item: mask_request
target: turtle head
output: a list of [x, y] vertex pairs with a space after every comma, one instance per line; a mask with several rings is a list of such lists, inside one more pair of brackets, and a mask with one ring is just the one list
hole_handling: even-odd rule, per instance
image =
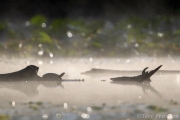
[[64, 72], [59, 75], [59, 79], [62, 80], [62, 76], [66, 73]]

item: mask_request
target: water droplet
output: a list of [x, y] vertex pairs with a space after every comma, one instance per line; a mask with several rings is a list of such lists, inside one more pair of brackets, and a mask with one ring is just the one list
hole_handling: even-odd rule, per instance
[[172, 114], [168, 114], [167, 116], [167, 120], [173, 120], [173, 115]]
[[135, 45], [136, 48], [140, 46], [139, 45], [137, 42]]
[[11, 107], [15, 107], [15, 103], [16, 105], [15, 101], [12, 101], [11, 105], [13, 106]]
[[126, 63], [129, 63], [131, 61], [128, 59], [127, 58]]
[[67, 109], [68, 105], [67, 103], [64, 103], [64, 109]]
[[42, 46], [42, 44], [37, 45], [41, 48]]
[[93, 58], [90, 57], [89, 60], [91, 62], [93, 62]]
[[139, 100], [140, 99], [143, 97], [139, 96]]
[[180, 75], [178, 75], [177, 74], [176, 79], [178, 86], [180, 85]]
[[129, 23], [127, 26], [128, 29], [131, 29], [132, 27]]
[[59, 113], [57, 113], [56, 116], [57, 118], [61, 118], [63, 116]]
[[40, 56], [44, 54], [44, 51], [38, 51], [38, 55], [40, 55]]
[[48, 115], [47, 114], [43, 114], [42, 118], [44, 119], [48, 119]]
[[159, 32], [156, 34], [160, 37], [163, 37], [164, 35], [164, 34]]
[[42, 65], [44, 63], [42, 61], [38, 61], [38, 64]]
[[19, 48], [22, 48], [23, 44], [21, 43], [19, 43]]
[[53, 64], [53, 61], [50, 61], [50, 64]]
[[46, 27], [46, 23], [42, 23], [41, 26], [41, 27], [45, 28]]
[[25, 24], [26, 26], [30, 26], [30, 22], [28, 21], [26, 21]]
[[26, 80], [26, 82], [27, 82], [27, 81]]
[[92, 108], [91, 107], [87, 107], [87, 111], [90, 112], [92, 112]]
[[90, 118], [89, 114], [82, 113], [81, 116], [81, 117], [85, 119], [89, 119]]
[[69, 31], [67, 31], [67, 36], [71, 38], [72, 36], [73, 38], [73, 34]]
[[52, 59], [53, 55], [51, 52], [49, 55]]

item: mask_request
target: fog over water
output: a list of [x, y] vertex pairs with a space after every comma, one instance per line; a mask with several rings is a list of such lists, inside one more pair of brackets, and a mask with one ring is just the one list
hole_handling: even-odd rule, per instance
[[[150, 90], [146, 90], [146, 93], [144, 93], [141, 86], [135, 85], [113, 84], [109, 81], [111, 77], [125, 76], [125, 75], [111, 75], [109, 76], [105, 74], [101, 76], [95, 77], [87, 76], [79, 73], [88, 71], [92, 68], [97, 68], [117, 70], [142, 70], [146, 67], [149, 67], [148, 71], [154, 69], [160, 65], [163, 65], [161, 70], [180, 70], [180, 65], [179, 58], [167, 58], [132, 58], [124, 59], [118, 58], [77, 58], [47, 59], [42, 60], [38, 59], [1, 59], [0, 66], [1, 66], [0, 73], [7, 73], [19, 70], [26, 67], [27, 65], [32, 64], [40, 67], [39, 70], [38, 75], [41, 76], [46, 73], [59, 73], [65, 72], [66, 74], [61, 78], [70, 80], [77, 79], [83, 79], [86, 81], [72, 82], [64, 82], [60, 83], [56, 81], [33, 81], [11, 82], [0, 82], [0, 104], [3, 105], [3, 103], [11, 101], [21, 102], [38, 101], [46, 102], [50, 102], [54, 104], [58, 104], [65, 103], [77, 105], [96, 105], [104, 103], [109, 104], [115, 104], [123, 102], [136, 103], [142, 103], [159, 104], [163, 105], [168, 100], [179, 100], [179, 96], [180, 94], [179, 90], [180, 86], [180, 74], [161, 74], [157, 73], [151, 77], [151, 86], [162, 96], [160, 97], [154, 92]], [[135, 74], [130, 74], [126, 76], [135, 76]]]

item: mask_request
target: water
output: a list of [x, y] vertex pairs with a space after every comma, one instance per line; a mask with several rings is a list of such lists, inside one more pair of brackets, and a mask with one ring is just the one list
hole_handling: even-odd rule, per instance
[[[171, 104], [172, 100], [179, 103], [180, 99], [179, 100], [180, 90], [179, 92], [180, 84], [180, 74], [156, 74], [150, 79], [152, 80], [151, 85], [156, 92], [150, 89], [145, 92], [143, 91], [142, 86], [137, 85], [113, 84], [109, 81], [111, 77], [117, 77], [122, 75], [104, 75], [97, 77], [92, 77], [80, 74], [81, 73], [89, 70], [92, 68], [100, 68], [118, 70], [141, 70], [148, 66], [150, 70], [154, 69], [160, 65], [163, 64], [162, 70], [180, 70], [180, 63], [179, 58], [131, 58], [127, 59], [115, 58], [79, 58], [74, 59], [66, 58], [60, 59], [7, 59], [2, 59], [0, 65], [2, 69], [0, 69], [0, 73], [6, 73], [16, 71], [21, 69], [25, 67], [30, 64], [36, 65], [40, 67], [38, 74], [40, 76], [46, 73], [51, 72], [61, 74], [59, 73], [65, 72], [66, 74], [61, 78], [70, 80], [75, 79], [83, 79], [86, 81], [74, 82], [69, 82], [45, 81], [41, 82], [35, 81], [11, 82], [0, 82], [0, 106], [3, 108], [9, 108], [5, 104], [13, 101], [17, 103], [27, 103], [31, 101], [37, 102], [39, 101], [43, 103], [51, 103], [53, 107], [53, 105], [62, 105], [67, 102], [67, 110], [69, 105], [71, 107], [76, 106], [81, 108], [91, 106], [100, 106], [104, 105], [109, 106], [117, 106], [124, 103], [130, 105], [133, 110], [138, 109], [138, 104], [146, 105], [149, 104], [161, 106], [174, 110], [175, 107]], [[90, 117], [86, 113], [79, 115], [77, 116]], [[114, 119], [118, 118], [120, 114], [116, 114], [113, 118]], [[39, 64], [38, 61], [42, 61], [43, 64]], [[135, 75], [130, 73], [128, 76], [133, 76]], [[111, 110], [111, 114], [117, 113]], [[133, 105], [137, 105], [137, 107], [132, 108]], [[53, 63], [49, 62], [53, 60]], [[128, 113], [125, 118], [128, 117]], [[96, 115], [97, 112], [93, 113]]]

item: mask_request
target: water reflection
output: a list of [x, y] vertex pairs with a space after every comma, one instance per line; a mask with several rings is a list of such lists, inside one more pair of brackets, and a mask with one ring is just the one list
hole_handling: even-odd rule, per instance
[[[177, 84], [180, 79], [179, 74], [178, 68], [179, 63], [177, 62], [178, 65], [171, 64], [165, 65], [159, 73], [163, 73], [161, 75], [157, 74], [152, 77], [152, 84], [133, 82], [109, 82], [110, 77], [125, 76], [132, 76], [136, 75], [141, 74], [142, 71], [135, 69], [137, 68], [139, 69], [147, 65], [151, 65], [151, 67], [158, 66], [156, 65], [160, 63], [155, 63], [156, 60], [152, 59], [128, 59], [131, 61], [130, 64], [124, 64], [127, 59], [122, 59], [118, 58], [114, 59], [96, 59], [92, 58], [92, 59], [87, 58], [85, 59], [78, 59], [73, 60], [69, 59], [58, 60], [54, 59], [43, 59], [43, 65], [40, 67], [43, 72], [39, 72], [40, 77], [45, 73], [52, 72], [59, 73], [64, 71], [69, 75], [62, 77], [67, 79], [76, 78], [85, 78], [85, 83], [80, 82], [72, 83], [73, 82], [68, 83], [54, 81], [31, 81], [27, 79], [23, 79], [22, 81], [14, 82], [8, 81], [10, 82], [0, 82], [1, 100], [0, 102], [5, 101], [14, 101], [18, 104], [18, 101], [46, 101], [54, 103], [68, 103], [68, 109], [71, 104], [76, 105], [83, 105], [100, 104], [104, 103], [109, 104], [117, 103], [117, 101], [123, 102], [130, 101], [134, 102], [159, 103], [170, 99], [179, 100], [178, 96], [180, 94], [178, 90], [179, 86]], [[38, 64], [37, 60], [25, 59], [26, 60], [16, 61], [5, 62], [1, 65], [4, 69], [1, 70], [1, 73], [12, 71], [19, 69], [28, 64]], [[94, 67], [93, 71], [84, 75], [80, 74], [79, 73], [90, 69]], [[85, 112], [89, 114], [92, 109], [86, 107]], [[167, 67], [174, 65], [173, 71]], [[163, 95], [163, 99], [157, 99], [157, 96], [162, 97]], [[51, 66], [49, 63], [51, 60], [54, 62]], [[162, 71], [167, 68], [170, 71]], [[118, 69], [126, 69], [129, 71], [121, 70]], [[94, 78], [94, 75], [96, 75], [99, 77]], [[99, 68], [94, 68], [99, 65]], [[102, 69], [104, 68], [109, 68], [109, 69]], [[115, 70], [109, 70], [110, 68]], [[150, 94], [147, 96], [144, 94]], [[145, 95], [147, 97], [142, 97]], [[93, 60], [93, 62], [89, 61]], [[163, 63], [165, 62], [159, 61]]]
[[145, 91], [149, 90], [155, 94], [156, 95], [160, 97], [162, 97], [162, 96], [152, 85], [151, 87], [150, 81], [141, 82], [129, 81], [113, 81], [110, 83], [118, 85], [122, 85], [127, 86], [125, 85], [132, 86], [137, 86], [141, 88], [142, 88], [143, 93], [146, 94], [148, 93]]
[[82, 80], [82, 82], [85, 80], [73, 79], [64, 79], [61, 81], [55, 81], [51, 80], [47, 81], [37, 81], [39, 80], [35, 81], [36, 80], [32, 81], [9, 81], [11, 80], [4, 82], [6, 81], [0, 81], [0, 91], [5, 88], [7, 89], [18, 91], [22, 93], [27, 95], [28, 96], [35, 96], [39, 94], [38, 87], [42, 85], [43, 86], [46, 88], [55, 88], [60, 87], [61, 89], [65, 89], [64, 84], [63, 86], [62, 82], [81, 82]]
[[176, 77], [177, 84], [179, 87], [180, 83], [180, 77], [179, 73]]
[[27, 95], [28, 96], [34, 96], [38, 95], [38, 86], [42, 85], [47, 88], [53, 88], [60, 87], [64, 89], [64, 85], [63, 87], [62, 82], [58, 81], [26, 81], [28, 82], [24, 81], [20, 81], [16, 82], [10, 81], [6, 82], [2, 81], [0, 83], [0, 89], [4, 89], [4, 88], [17, 91], [21, 92]]

